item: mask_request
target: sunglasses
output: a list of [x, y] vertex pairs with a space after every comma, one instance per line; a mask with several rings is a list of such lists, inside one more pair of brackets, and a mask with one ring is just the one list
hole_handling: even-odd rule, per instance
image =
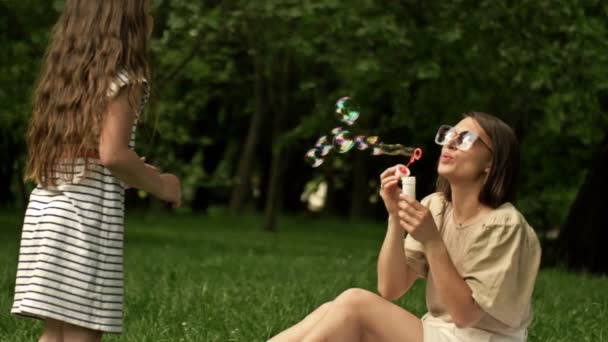
[[466, 131], [457, 132], [454, 127], [446, 125], [439, 126], [439, 128], [435, 138], [435, 142], [439, 145], [443, 146], [448, 144], [453, 141], [454, 146], [461, 151], [465, 151], [469, 150], [478, 139], [492, 152], [493, 152], [489, 145], [482, 139], [480, 138], [479, 134], [471, 131]]

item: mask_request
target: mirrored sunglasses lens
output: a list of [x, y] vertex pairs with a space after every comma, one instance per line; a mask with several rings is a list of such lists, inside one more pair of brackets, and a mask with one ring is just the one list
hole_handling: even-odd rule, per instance
[[457, 144], [457, 148], [464, 151], [469, 150], [478, 137], [475, 133], [466, 131], [460, 134], [459, 137]]
[[453, 135], [453, 131], [451, 127], [449, 126], [441, 126], [438, 131], [436, 136], [435, 141], [437, 144], [442, 145], [446, 144], [451, 139]]

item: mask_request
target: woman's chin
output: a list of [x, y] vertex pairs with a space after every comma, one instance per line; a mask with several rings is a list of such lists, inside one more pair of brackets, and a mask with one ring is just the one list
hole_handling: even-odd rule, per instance
[[450, 166], [452, 165], [444, 165], [440, 164], [437, 169], [437, 171], [438, 175], [442, 177], [447, 179], [448, 178], [453, 174], [453, 167]]

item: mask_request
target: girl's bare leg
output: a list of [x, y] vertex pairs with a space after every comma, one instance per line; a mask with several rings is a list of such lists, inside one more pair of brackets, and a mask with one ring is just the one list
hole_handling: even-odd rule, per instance
[[40, 337], [39, 342], [63, 342], [63, 338], [62, 329], [63, 322], [56, 320], [47, 318], [45, 321], [45, 329], [42, 336]]
[[70, 324], [64, 323], [63, 328], [63, 342], [100, 342], [102, 337], [102, 332], [85, 328]]

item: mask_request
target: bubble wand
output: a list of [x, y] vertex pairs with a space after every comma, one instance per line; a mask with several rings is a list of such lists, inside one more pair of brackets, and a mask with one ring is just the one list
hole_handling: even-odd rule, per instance
[[408, 167], [414, 162], [418, 160], [422, 157], [422, 150], [419, 148], [414, 148], [413, 152], [407, 165], [396, 168], [395, 175], [401, 178], [402, 188], [402, 194], [405, 194], [414, 199], [416, 198], [416, 180], [415, 176], [411, 176], [411, 172]]

